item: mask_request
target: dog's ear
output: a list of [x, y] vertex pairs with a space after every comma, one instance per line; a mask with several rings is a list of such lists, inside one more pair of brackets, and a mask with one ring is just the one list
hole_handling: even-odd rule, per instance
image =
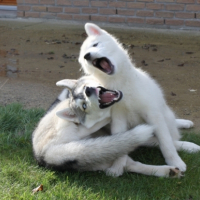
[[55, 84], [58, 86], [62, 86], [66, 87], [71, 91], [73, 87], [74, 87], [77, 82], [77, 80], [73, 79], [66, 79], [59, 81]]
[[62, 119], [77, 123], [80, 123], [76, 115], [70, 108], [66, 108], [66, 109], [61, 110], [57, 112], [56, 113], [57, 116]]
[[100, 29], [97, 25], [90, 23], [86, 23], [85, 26], [85, 30], [88, 36], [95, 35], [100, 35], [102, 32], [101, 27]]

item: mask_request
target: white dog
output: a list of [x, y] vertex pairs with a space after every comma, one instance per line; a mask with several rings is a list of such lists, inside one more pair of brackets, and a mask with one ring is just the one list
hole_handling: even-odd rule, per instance
[[[194, 126], [192, 121], [180, 119], [175, 120], [174, 114], [165, 101], [162, 90], [156, 82], [145, 72], [135, 67], [131, 61], [128, 54], [117, 40], [104, 30], [93, 24], [87, 22], [85, 29], [88, 37], [84, 42], [81, 48], [79, 59], [79, 61], [85, 73], [93, 76], [98, 79], [103, 86], [112, 89], [116, 88], [123, 92], [123, 100], [116, 104], [112, 107], [111, 126], [111, 130], [112, 134], [122, 133], [137, 125], [145, 122], [146, 123], [154, 126], [156, 138], [150, 140], [147, 144], [152, 145], [159, 144], [161, 150], [167, 164], [178, 168], [182, 171], [186, 171], [186, 165], [179, 156], [176, 150], [185, 150], [189, 152], [195, 152], [200, 150], [200, 146], [189, 142], [179, 141], [180, 136], [178, 128], [188, 128]], [[107, 173], [116, 176], [122, 175], [127, 162], [130, 158], [126, 156], [123, 156], [116, 160], [111, 168], [107, 170]]]

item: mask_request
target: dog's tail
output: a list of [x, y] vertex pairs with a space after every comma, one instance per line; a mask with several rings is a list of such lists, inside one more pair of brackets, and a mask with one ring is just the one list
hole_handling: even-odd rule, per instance
[[153, 132], [154, 130], [152, 126], [146, 125], [140, 125], [135, 128], [124, 133], [108, 136], [96, 138], [92, 138], [83, 140], [75, 141], [65, 144], [55, 145], [51, 145], [46, 151], [43, 157], [38, 159], [41, 164], [47, 167], [62, 171], [72, 169], [81, 170], [85, 170], [94, 169], [95, 166], [101, 165], [106, 163], [110, 163], [119, 157], [129, 153], [130, 152], [140, 145], [144, 144], [148, 140], [153, 136]]

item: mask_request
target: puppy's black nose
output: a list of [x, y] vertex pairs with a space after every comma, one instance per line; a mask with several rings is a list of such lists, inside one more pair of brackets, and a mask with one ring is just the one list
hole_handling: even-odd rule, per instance
[[90, 97], [95, 90], [94, 88], [90, 87], [86, 87], [85, 94], [86, 92], [87, 97]]
[[91, 55], [92, 54], [88, 53], [84, 56], [84, 59], [89, 60], [91, 59]]

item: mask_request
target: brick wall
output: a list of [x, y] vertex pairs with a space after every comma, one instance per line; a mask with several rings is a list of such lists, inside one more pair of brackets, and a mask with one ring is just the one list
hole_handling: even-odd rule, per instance
[[71, 20], [87, 22], [89, 21], [94, 22], [100, 22], [115, 23], [126, 24], [130, 26], [143, 27], [153, 27], [185, 29], [200, 29], [200, 0], [99, 0], [101, 1], [93, 0], [17, 0], [18, 7], [18, 11], [17, 13], [18, 17], [27, 18], [44, 18], [64, 20]]

